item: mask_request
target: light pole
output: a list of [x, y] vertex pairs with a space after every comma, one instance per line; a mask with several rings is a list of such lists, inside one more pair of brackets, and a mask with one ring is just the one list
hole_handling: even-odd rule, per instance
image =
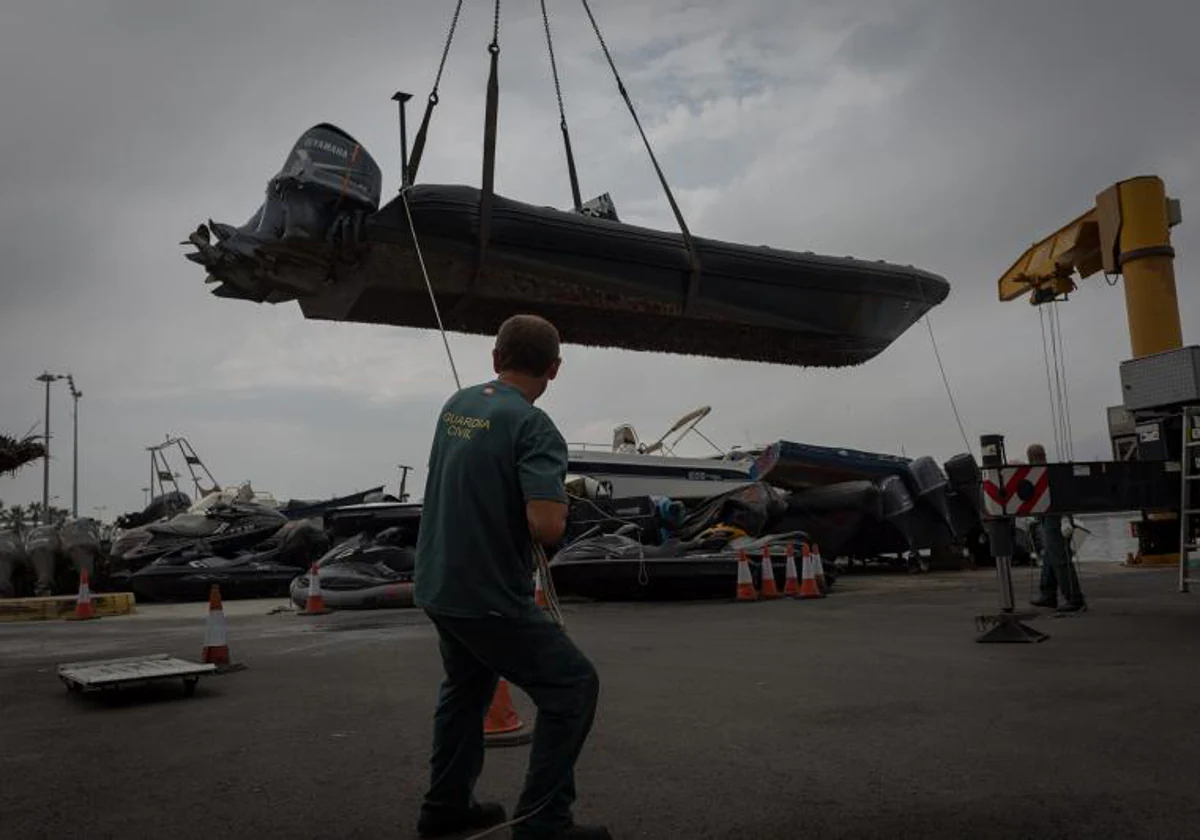
[[83, 393], [76, 388], [72, 373], [66, 376], [73, 401], [73, 467], [72, 500], [72, 517], [78, 519], [78, 402]]
[[42, 501], [43, 511], [48, 511], [49, 501], [49, 477], [50, 455], [50, 386], [51, 382], [65, 378], [61, 375], [54, 375], [45, 371], [35, 379], [44, 383], [45, 387], [44, 441], [43, 497]]

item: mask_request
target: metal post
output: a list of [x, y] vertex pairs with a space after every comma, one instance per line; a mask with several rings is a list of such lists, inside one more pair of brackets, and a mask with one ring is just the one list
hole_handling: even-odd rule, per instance
[[[983, 643], [1008, 642], [1042, 642], [1049, 636], [1024, 624], [1021, 619], [1033, 616], [1014, 613], [1015, 602], [1011, 571], [1011, 559], [1015, 551], [1015, 526], [1013, 518], [1006, 516], [985, 516], [985, 529], [989, 538], [991, 552], [995, 561], [1000, 592], [1000, 613], [992, 616], [978, 616], [976, 620], [981, 632], [976, 641]], [[1004, 440], [1002, 435], [982, 435], [980, 439], [984, 481], [990, 480], [1002, 490], [1005, 482], [998, 478], [999, 471], [1006, 463]]]
[[399, 91], [392, 96], [393, 101], [398, 102], [400, 139], [401, 141], [402, 177], [401, 188], [406, 187], [410, 185], [409, 161], [406, 125], [406, 103], [413, 95]]
[[398, 467], [402, 472], [399, 490], [399, 500], [402, 502], [407, 501], [409, 495], [406, 491], [406, 487], [407, 475], [413, 468], [407, 465], [398, 465]]
[[78, 467], [79, 453], [78, 430], [78, 402], [82, 394], [75, 386], [72, 374], [68, 374], [67, 378], [73, 402], [73, 471], [72, 494], [72, 518], [78, 518]]
[[44, 518], [48, 515], [49, 503], [49, 478], [50, 456], [50, 383], [63, 377], [59, 375], [54, 375], [45, 370], [42, 374], [35, 378], [45, 385], [44, 432], [43, 483], [42, 509]]

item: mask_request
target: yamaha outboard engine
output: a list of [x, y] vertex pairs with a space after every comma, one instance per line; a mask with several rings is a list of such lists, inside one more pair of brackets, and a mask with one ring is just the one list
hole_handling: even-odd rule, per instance
[[333, 125], [322, 123], [306, 131], [294, 145], [279, 173], [268, 183], [265, 200], [248, 222], [239, 228], [215, 224], [211, 227], [224, 247], [237, 250], [275, 240], [290, 239], [317, 241], [358, 241], [365, 215], [378, 209], [382, 190], [382, 172], [372, 156], [350, 135]]

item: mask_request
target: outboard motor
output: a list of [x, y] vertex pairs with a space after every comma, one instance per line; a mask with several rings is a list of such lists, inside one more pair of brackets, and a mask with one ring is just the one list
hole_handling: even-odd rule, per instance
[[882, 479], [879, 484], [883, 498], [884, 519], [896, 527], [911, 548], [914, 538], [914, 526], [913, 517], [915, 502], [900, 475], [889, 475]]
[[24, 564], [25, 560], [24, 546], [21, 539], [13, 530], [2, 530], [0, 534], [0, 597], [5, 598], [14, 597], [16, 593], [13, 577], [15, 569]]
[[945, 469], [949, 479], [949, 491], [948, 496], [952, 530], [957, 537], [968, 534], [979, 526], [982, 518], [981, 471], [972, 454], [963, 453], [953, 457], [946, 462]]
[[983, 512], [982, 497], [981, 470], [972, 453], [961, 453], [950, 458], [945, 464], [945, 468], [951, 488], [958, 494], [966, 498], [975, 510], [977, 516], [981, 517]]
[[92, 586], [96, 584], [96, 567], [100, 552], [100, 536], [98, 524], [90, 518], [82, 517], [65, 522], [60, 530], [61, 547], [71, 564], [75, 580], [79, 579], [81, 572], [86, 569]]
[[289, 239], [316, 241], [359, 241], [365, 216], [379, 208], [382, 188], [382, 172], [372, 156], [350, 135], [333, 125], [323, 122], [306, 131], [294, 145], [279, 173], [268, 183], [265, 200], [248, 222], [236, 230], [227, 225], [214, 225], [213, 230], [223, 246], [236, 251], [271, 241]]
[[933, 458], [928, 456], [922, 456], [915, 459], [906, 466], [918, 499], [928, 504], [948, 527], [952, 526], [946, 491], [949, 481], [947, 475]]
[[53, 585], [58, 556], [61, 549], [61, 542], [57, 527], [45, 524], [32, 528], [25, 537], [25, 551], [33, 567], [36, 579], [35, 584], [35, 596], [48, 596], [53, 594]]

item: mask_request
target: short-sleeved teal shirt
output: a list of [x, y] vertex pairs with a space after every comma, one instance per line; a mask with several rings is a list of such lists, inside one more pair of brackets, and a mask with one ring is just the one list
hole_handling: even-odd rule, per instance
[[414, 604], [430, 611], [456, 617], [519, 616], [533, 606], [534, 587], [531, 538], [525, 508], [527, 500], [567, 501], [564, 485], [568, 458], [566, 442], [547, 414], [527, 401], [517, 388], [497, 380], [460, 390], [445, 404], [438, 419], [429, 461], [416, 554]]

